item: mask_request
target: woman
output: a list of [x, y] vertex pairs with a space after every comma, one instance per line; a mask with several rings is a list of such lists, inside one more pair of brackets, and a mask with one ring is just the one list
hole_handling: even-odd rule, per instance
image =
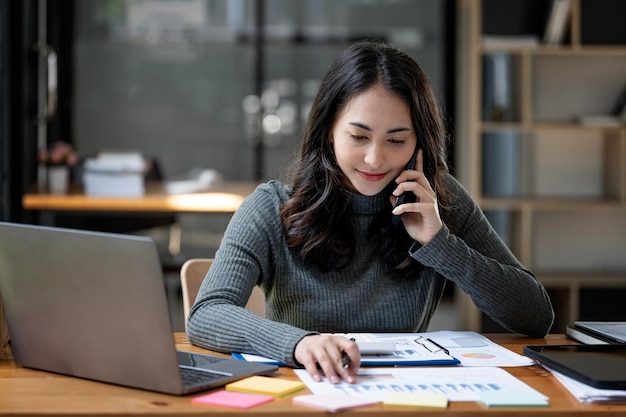
[[[549, 297], [534, 275], [523, 267], [502, 242], [470, 196], [448, 172], [446, 164], [446, 135], [431, 87], [417, 63], [401, 51], [383, 43], [364, 41], [349, 46], [329, 68], [312, 106], [299, 152], [294, 161], [289, 186], [273, 181], [260, 185], [233, 216], [188, 319], [188, 338], [193, 343], [215, 351], [251, 353], [273, 358], [295, 367], [303, 366], [315, 381], [324, 375], [332, 382], [354, 382], [360, 359], [357, 345], [346, 338], [326, 333], [371, 332], [425, 332], [448, 280], [470, 295], [477, 307], [509, 330], [542, 338], [551, 328], [554, 315]], [[256, 316], [243, 308], [254, 286], [259, 285], [266, 295], [266, 319]], [[352, 360], [350, 367], [342, 367], [342, 356], [347, 354]], [[394, 208], [397, 198], [404, 193], [410, 199]]]

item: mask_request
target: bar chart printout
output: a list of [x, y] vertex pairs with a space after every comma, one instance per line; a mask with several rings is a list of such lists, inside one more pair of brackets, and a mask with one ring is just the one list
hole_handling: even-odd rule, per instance
[[481, 394], [490, 392], [509, 393], [533, 393], [543, 395], [503, 369], [495, 367], [414, 367], [410, 368], [363, 368], [359, 371], [357, 383], [353, 384], [342, 383], [338, 384], [332, 384], [326, 381], [320, 382], [313, 381], [305, 370], [297, 369], [295, 371], [299, 377], [314, 394], [341, 393], [350, 396], [366, 396], [372, 398], [378, 398], [382, 401], [388, 394], [398, 392], [428, 393], [445, 394], [450, 401], [479, 401]]

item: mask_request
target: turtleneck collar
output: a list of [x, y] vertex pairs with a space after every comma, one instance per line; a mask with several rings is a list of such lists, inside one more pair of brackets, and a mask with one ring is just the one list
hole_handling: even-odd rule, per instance
[[390, 192], [387, 186], [385, 189], [376, 195], [372, 196], [366, 196], [359, 193], [353, 192], [350, 193], [350, 204], [355, 214], [368, 215], [376, 214], [387, 208], [390, 209], [390, 200], [389, 202]]

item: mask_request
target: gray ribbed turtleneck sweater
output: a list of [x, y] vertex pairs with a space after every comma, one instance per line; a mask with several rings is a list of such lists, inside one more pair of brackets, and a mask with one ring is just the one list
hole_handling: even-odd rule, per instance
[[[303, 266], [287, 247], [279, 217], [280, 206], [289, 198], [289, 188], [275, 181], [260, 185], [244, 202], [231, 219], [211, 267], [188, 318], [188, 338], [192, 343], [215, 351], [251, 353], [273, 358], [296, 367], [293, 355], [294, 347], [304, 335], [320, 332], [425, 332], [441, 297], [447, 279], [471, 296], [475, 305], [495, 320], [513, 331], [541, 338], [549, 331], [554, 317], [550, 301], [543, 287], [530, 272], [524, 269], [495, 233], [476, 204], [458, 182], [449, 175], [448, 184], [451, 194], [451, 211], [442, 230], [426, 245], [413, 244], [410, 255], [426, 267], [413, 280], [397, 280], [385, 274], [383, 265], [377, 255], [379, 243], [365, 239], [367, 229], [375, 214], [390, 207], [387, 192], [371, 197], [353, 194], [350, 203], [355, 214], [354, 221], [360, 236], [356, 257], [348, 267], [337, 272], [323, 273], [313, 267]], [[259, 317], [243, 308], [255, 284], [262, 288], [266, 297], [266, 318]]]

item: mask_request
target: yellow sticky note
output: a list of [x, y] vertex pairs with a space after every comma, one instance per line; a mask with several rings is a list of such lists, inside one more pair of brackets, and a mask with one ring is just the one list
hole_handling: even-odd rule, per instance
[[446, 408], [448, 405], [448, 397], [442, 394], [428, 393], [394, 393], [389, 395], [384, 399], [383, 403], [387, 405], [396, 405], [418, 407], [441, 408]]
[[300, 381], [289, 380], [275, 377], [257, 376], [252, 376], [226, 385], [225, 389], [229, 391], [233, 391], [250, 393], [271, 395], [275, 397], [281, 397], [287, 395], [305, 388], [305, 384]]

